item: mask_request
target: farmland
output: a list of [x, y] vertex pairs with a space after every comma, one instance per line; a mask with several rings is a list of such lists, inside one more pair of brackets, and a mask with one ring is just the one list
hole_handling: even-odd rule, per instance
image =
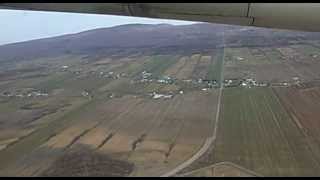
[[213, 149], [194, 166], [199, 167], [204, 167], [213, 163], [228, 162], [237, 164], [244, 168], [266, 176], [315, 176], [319, 171], [319, 162], [316, 158], [318, 153], [315, 148], [319, 146], [306, 136], [297, 125], [295, 121], [277, 97], [277, 96], [271, 88], [253, 88], [249, 89], [239, 88], [230, 88], [223, 91], [222, 110], [218, 127], [218, 135]]
[[[67, 65], [62, 64], [53, 66], [46, 77], [28, 85], [26, 79], [11, 81], [2, 87], [4, 92], [1, 104], [2, 110], [8, 113], [1, 116], [3, 130], [1, 134], [0, 175], [29, 176], [48, 176], [67, 175], [71, 172], [76, 176], [82, 175], [80, 168], [86, 167], [91, 168], [102, 166], [101, 170], [91, 170], [87, 175], [120, 176], [159, 176], [185, 160], [199, 149], [212, 129], [211, 125], [216, 112], [217, 98], [217, 90], [200, 91], [201, 84], [184, 83], [178, 80], [172, 84], [160, 83], [156, 81], [163, 76], [170, 75], [174, 78], [177, 73], [187, 68], [189, 72], [179, 74], [182, 79], [205, 77], [210, 69], [205, 66], [211, 63], [211, 56], [207, 55], [196, 54], [185, 57], [185, 65], [180, 67], [182, 56], [163, 55], [122, 58], [115, 61], [111, 59], [101, 58], [92, 63], [83, 63], [83, 57], [73, 57], [73, 61]], [[152, 92], [165, 93], [175, 93], [171, 99], [153, 99], [148, 95]], [[81, 157], [81, 154], [91, 160], [82, 165], [77, 166], [76, 160], [70, 162], [66, 159]], [[150, 79], [155, 82], [139, 83], [143, 71], [151, 73]], [[69, 166], [71, 171], [64, 171], [62, 166]], [[114, 169], [109, 172], [101, 171], [107, 167]], [[5, 120], [10, 117], [14, 120], [9, 122]], [[98, 161], [97, 157], [105, 157]], [[183, 93], [177, 93], [183, 89]]]
[[297, 126], [307, 139], [311, 150], [314, 155], [314, 159], [319, 160], [319, 151], [320, 146], [318, 138], [319, 136], [319, 127], [318, 116], [319, 112], [318, 110], [320, 106], [319, 101], [319, 87], [318, 82], [312, 82], [304, 84], [300, 87], [284, 88], [276, 88], [275, 91], [280, 100], [285, 106], [287, 111], [296, 124]]
[[[309, 148], [305, 137], [297, 127], [270, 89], [261, 89], [239, 90], [233, 89], [228, 91], [224, 91], [223, 111], [221, 117], [225, 120], [219, 125], [220, 129], [216, 145], [216, 149], [213, 157], [215, 161], [230, 161], [262, 174], [266, 174], [270, 176], [311, 176], [318, 172], [319, 164], [314, 158]], [[239, 103], [231, 103], [236, 101]]]
[[[292, 32], [283, 40], [283, 33], [275, 31], [266, 37], [260, 36], [253, 38], [245, 33], [258, 35], [260, 31], [267, 34], [268, 30], [242, 30], [238, 32], [236, 27], [224, 27], [224, 33], [205, 24], [200, 24], [193, 28], [182, 31], [169, 26], [160, 26], [157, 32], [138, 27], [127, 30], [121, 35], [117, 34], [121, 29], [100, 34], [102, 42], [96, 36], [93, 45], [84, 43], [82, 47], [76, 38], [74, 43], [72, 37], [63, 43], [73, 42], [68, 50], [52, 49], [52, 55], [30, 54], [27, 47], [22, 57], [19, 53], [15, 56], [0, 48], [0, 103], [0, 176], [164, 176], [168, 174], [175, 176], [320, 176], [320, 124], [318, 119], [320, 106], [320, 69], [319, 39], [299, 40], [296, 33]], [[117, 40], [105, 42], [102, 37], [114, 33]], [[98, 32], [80, 34], [79, 38], [85, 38]], [[132, 31], [134, 35], [131, 39], [121, 39]], [[188, 38], [181, 37], [181, 32], [189, 34]], [[161, 35], [163, 29], [170, 38]], [[116, 45], [113, 47], [105, 47], [108, 43]], [[240, 39], [236, 33], [243, 35]], [[53, 45], [58, 47], [61, 42]]]

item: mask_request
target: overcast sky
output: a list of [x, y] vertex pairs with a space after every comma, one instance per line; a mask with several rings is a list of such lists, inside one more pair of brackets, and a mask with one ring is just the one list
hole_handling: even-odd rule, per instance
[[0, 10], [0, 45], [42, 38], [56, 36], [60, 35], [65, 34], [75, 33], [91, 29], [106, 27], [110, 27], [118, 25], [135, 23], [154, 24], [165, 23], [177, 25], [190, 24], [193, 22], [183, 21], [165, 20], [146, 18], [141, 18], [121, 16], [102, 15], [86, 14], [71, 13], [49, 12], [31, 11], [9, 10]]

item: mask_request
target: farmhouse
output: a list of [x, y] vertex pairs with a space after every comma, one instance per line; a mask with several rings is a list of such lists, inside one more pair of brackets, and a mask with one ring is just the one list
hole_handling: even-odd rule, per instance
[[242, 82], [241, 85], [241, 86], [245, 86], [244, 87], [248, 85], [246, 82]]
[[24, 95], [22, 94], [17, 94], [16, 97], [24, 97]]
[[152, 93], [152, 98], [154, 99], [158, 99], [162, 98], [165, 99], [169, 99], [173, 97], [173, 95], [171, 94], [159, 94], [155, 92]]
[[80, 94], [85, 97], [89, 96], [89, 92], [85, 91], [84, 91]]
[[245, 58], [240, 57], [236, 57], [237, 60], [243, 60]]
[[224, 85], [226, 86], [230, 86], [231, 85], [233, 81], [230, 79], [228, 80], [224, 80]]
[[292, 79], [296, 81], [300, 80], [299, 79], [299, 77], [293, 77]]

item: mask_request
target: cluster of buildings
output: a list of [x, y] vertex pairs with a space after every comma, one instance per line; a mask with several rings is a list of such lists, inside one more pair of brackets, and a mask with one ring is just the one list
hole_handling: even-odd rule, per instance
[[16, 92], [10, 92], [6, 91], [2, 93], [1, 92], [1, 96], [6, 97], [18, 97], [22, 98], [27, 97], [36, 97], [45, 96], [49, 96], [49, 94], [41, 91], [40, 90], [32, 89], [32, 88], [24, 91]]
[[36, 92], [32, 92], [28, 94], [27, 93], [27, 97], [31, 97], [44, 96], [48, 96], [49, 94], [48, 93], [44, 93], [39, 91], [34, 91]]
[[163, 84], [172, 84], [176, 81], [174, 79], [169, 76], [163, 76], [157, 79], [153, 79], [152, 77], [152, 73], [145, 71], [144, 70], [141, 74], [141, 79], [138, 81], [142, 83], [147, 82], [155, 82]]
[[256, 87], [264, 87], [268, 86], [268, 84], [263, 82], [257, 82], [255, 79], [251, 78], [247, 78], [245, 79], [228, 79], [224, 80], [223, 85], [223, 86], [227, 88], [228, 87], [240, 87], [238, 86], [247, 88]]
[[167, 76], [163, 76], [163, 77], [158, 79], [157, 81], [158, 83], [167, 84], [173, 84], [174, 82], [174, 81], [171, 77]]
[[99, 75], [104, 78], [118, 79], [122, 77], [127, 77], [127, 74], [125, 73], [120, 73], [116, 74], [112, 71], [108, 72], [100, 72]]
[[223, 86], [227, 88], [228, 87], [242, 87], [246, 88], [259, 87], [276, 86], [280, 86], [285, 87], [289, 86], [293, 84], [296, 85], [300, 83], [300, 79], [297, 77], [293, 77], [292, 80], [292, 82], [272, 82], [268, 83], [262, 82], [258, 82], [254, 79], [253, 78], [239, 79], [228, 79], [224, 80], [223, 85]]
[[301, 81], [299, 77], [292, 77], [292, 81], [288, 82], [283, 82], [271, 83], [271, 86], [278, 86], [285, 87], [293, 85], [300, 85]]
[[152, 75], [153, 74], [146, 71], [144, 71], [140, 74], [142, 74], [142, 78], [145, 79], [149, 79]]
[[202, 82], [203, 83], [209, 88], [218, 88], [219, 86], [218, 82], [215, 80], [211, 80], [203, 79]]
[[74, 70], [72, 70], [68, 67], [70, 66], [63, 65], [65, 66], [61, 66], [63, 72], [64, 71], [68, 71], [74, 74], [79, 75], [81, 74], [85, 76], [90, 75], [95, 75], [99, 77], [103, 78], [118, 79], [122, 77], [126, 77], [129, 76], [125, 73], [116, 73], [112, 71], [108, 72], [101, 71], [97, 71], [93, 70], [88, 72], [84, 72], [82, 69], [82, 68]]
[[247, 88], [256, 87], [265, 87], [269, 84], [261, 82], [258, 82], [252, 78], [246, 78], [248, 79], [244, 79], [240, 82], [240, 86], [243, 87], [249, 87]]
[[195, 85], [198, 85], [204, 87], [202, 86], [206, 87], [204, 89], [218, 88], [219, 86], [218, 82], [217, 81], [217, 80], [202, 79], [200, 78], [198, 80], [190, 79], [186, 79], [181, 81], [187, 83], [191, 83]]
[[152, 82], [153, 81], [151, 77], [152, 77], [152, 73], [146, 72], [148, 71], [144, 71], [141, 73], [142, 79], [141, 77], [140, 82]]

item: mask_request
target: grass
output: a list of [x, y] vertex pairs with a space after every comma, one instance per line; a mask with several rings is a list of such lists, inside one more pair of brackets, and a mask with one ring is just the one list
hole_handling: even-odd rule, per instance
[[47, 141], [51, 137], [55, 135], [68, 126], [76, 123], [78, 118], [84, 113], [93, 108], [98, 104], [99, 100], [91, 100], [93, 101], [88, 101], [84, 103], [76, 108], [70, 111], [61, 117], [50, 122], [24, 138], [13, 144], [8, 147], [0, 152], [0, 170], [2, 170], [9, 167], [10, 163], [14, 162], [23, 156], [31, 152], [36, 148]]
[[61, 74], [56, 74], [49, 77], [51, 78], [46, 81], [43, 81], [37, 84], [35, 88], [48, 90], [49, 91], [53, 89], [59, 88], [63, 87], [63, 86], [67, 80], [73, 77], [74, 77], [74, 75], [72, 76], [65, 73]]
[[209, 68], [208, 75], [207, 74], [208, 79], [213, 80], [217, 80], [219, 85], [221, 85], [222, 82], [220, 82], [222, 73], [221, 73], [223, 66], [224, 50], [225, 52], [224, 48], [220, 49], [219, 49], [216, 54], [213, 55], [211, 61]]
[[133, 77], [139, 73], [143, 71], [143, 66], [144, 62], [147, 62], [144, 60], [140, 60], [138, 61], [130, 62], [126, 63], [124, 68], [120, 70], [123, 72], [127, 73], [129, 75], [127, 76]]
[[303, 135], [286, 112], [277, 98], [269, 88], [254, 88], [250, 89], [238, 88], [230, 88], [224, 90], [223, 97], [221, 118], [219, 123], [217, 139], [213, 155], [216, 162], [229, 161], [240, 165], [246, 168], [266, 176], [305, 176], [320, 175], [318, 162], [315, 161], [309, 149], [308, 143]]
[[294, 45], [290, 47], [292, 47], [292, 48], [300, 53], [305, 55], [309, 57], [315, 54], [319, 55], [319, 49], [313, 46], [309, 45]]
[[[130, 82], [131, 78], [122, 78], [111, 80], [100, 78], [94, 75], [77, 79], [77, 75], [61, 72], [57, 72], [50, 75], [46, 80], [34, 84], [33, 88], [50, 90], [63, 88], [64, 90], [59, 96], [61, 99], [69, 101], [73, 103], [72, 98], [78, 98], [82, 101], [78, 105], [60, 113], [44, 117], [37, 124], [36, 130], [27, 136], [12, 144], [5, 149], [0, 151], [0, 174], [5, 174], [7, 170], [14, 167], [21, 162], [20, 160], [25, 157], [29, 157], [33, 156], [39, 146], [45, 143], [52, 137], [58, 134], [67, 128], [80, 122], [88, 112], [95, 112], [96, 108], [101, 105], [99, 101], [106, 101], [108, 97], [102, 98], [103, 95], [107, 96], [111, 92], [117, 94], [130, 94], [138, 92], [142, 92], [146, 94], [148, 90], [153, 91], [162, 87], [164, 85], [156, 84], [146, 84], [132, 85]], [[158, 77], [165, 74], [164, 73], [167, 69], [176, 62], [177, 56], [162, 55], [151, 57], [151, 59], [142, 63], [138, 62], [129, 66], [122, 66], [121, 70], [128, 73], [131, 76], [141, 71], [146, 70], [153, 73], [154, 76]], [[95, 90], [94, 97], [90, 100], [87, 98], [77, 97], [83, 89], [91, 90]], [[12, 106], [12, 110], [17, 109], [16, 105], [20, 102], [9, 102], [11, 103], [1, 104], [1, 107]], [[175, 89], [178, 88], [172, 85], [167, 90]], [[50, 103], [62, 103], [59, 101], [47, 101]], [[180, 126], [179, 122], [177, 127], [170, 125], [173, 130]], [[55, 99], [59, 97], [49, 96], [49, 98]], [[29, 104], [31, 109], [36, 104]], [[124, 127], [129, 128], [129, 124], [125, 124]], [[96, 118], [97, 114], [93, 114], [93, 118]], [[137, 111], [132, 113], [135, 114], [141, 113]], [[177, 121], [174, 119], [167, 119], [171, 121]], [[47, 103], [45, 100], [40, 103]], [[143, 121], [138, 119], [134, 121]]]
[[157, 77], [162, 76], [166, 69], [167, 69], [172, 65], [175, 63], [176, 63], [178, 58], [174, 56], [164, 55], [156, 55], [158, 56], [153, 56], [149, 62], [144, 66], [144, 70], [148, 71], [149, 72], [153, 73], [153, 77]]
[[264, 51], [266, 55], [266, 56], [270, 61], [274, 63], [278, 63], [283, 61], [281, 58], [282, 56], [280, 52], [280, 51], [275, 48], [270, 48], [272, 49], [268, 51]]

